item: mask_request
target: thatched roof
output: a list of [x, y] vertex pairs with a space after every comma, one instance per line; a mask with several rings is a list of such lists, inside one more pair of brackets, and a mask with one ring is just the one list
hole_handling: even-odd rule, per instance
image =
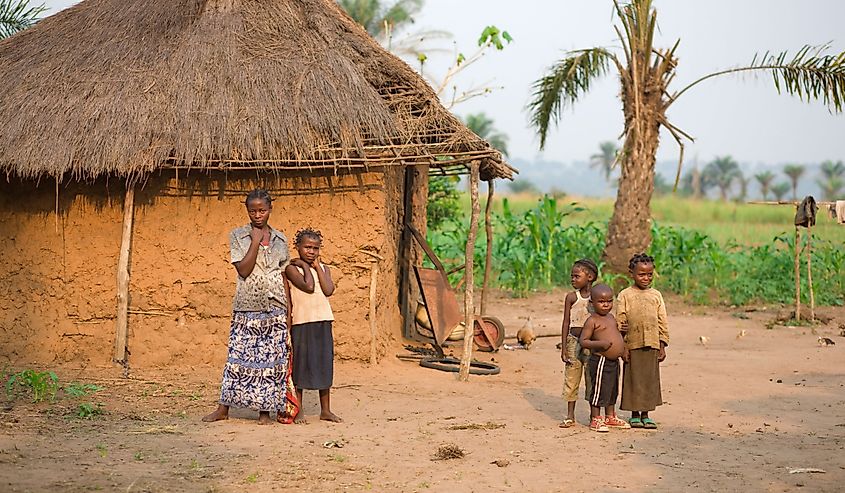
[[220, 169], [362, 167], [425, 163], [454, 168], [480, 159], [483, 178], [510, 177], [513, 171], [489, 145], [466, 128], [440, 105], [432, 89], [405, 63], [384, 50], [331, 0], [88, 0], [44, 20], [28, 30], [0, 42], [0, 123], [0, 170], [28, 178], [51, 176], [89, 179], [101, 175], [138, 176], [160, 168]]

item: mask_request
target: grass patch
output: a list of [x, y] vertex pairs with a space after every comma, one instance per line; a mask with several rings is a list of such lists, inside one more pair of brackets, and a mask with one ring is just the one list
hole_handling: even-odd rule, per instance
[[19, 392], [24, 391], [29, 393], [34, 403], [40, 402], [46, 399], [53, 400], [59, 387], [57, 375], [51, 371], [43, 371], [41, 372], [30, 369], [28, 369], [11, 375], [7, 380], [5, 386], [7, 395], [10, 399], [16, 397]]

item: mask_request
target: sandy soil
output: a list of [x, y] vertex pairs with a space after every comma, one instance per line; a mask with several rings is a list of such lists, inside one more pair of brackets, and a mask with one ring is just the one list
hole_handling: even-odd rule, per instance
[[[59, 368], [60, 379], [99, 383], [105, 389], [90, 398], [59, 397], [54, 403], [30, 404], [19, 398], [0, 414], [0, 491], [276, 491], [286, 486], [305, 491], [681, 491], [841, 491], [845, 475], [845, 338], [840, 337], [838, 325], [845, 322], [845, 308], [824, 310], [835, 319], [816, 330], [838, 342], [834, 347], [819, 347], [809, 328], [764, 328], [773, 311], [742, 312], [743, 320], [729, 310], [684, 307], [669, 301], [672, 343], [662, 369], [665, 405], [652, 414], [662, 427], [658, 431], [628, 430], [601, 435], [588, 431], [586, 402], [578, 402], [578, 427], [558, 429], [566, 404], [561, 400], [562, 368], [554, 338], [540, 338], [531, 350], [478, 355], [501, 365], [502, 374], [459, 383], [452, 375], [389, 358], [374, 369], [345, 362], [337, 366], [333, 409], [347, 421], [341, 425], [316, 421], [316, 394], [306, 393], [307, 425], [257, 426], [254, 412], [235, 412], [230, 420], [207, 425], [198, 420], [215, 406], [220, 368], [203, 367], [134, 372], [128, 381], [112, 368]], [[559, 292], [519, 300], [497, 299], [494, 312], [515, 332], [529, 313], [537, 331], [552, 331], [559, 323]], [[102, 402], [107, 413], [90, 421], [74, 417], [78, 403]], [[462, 459], [431, 460], [440, 445], [455, 444], [467, 453]], [[790, 474], [791, 468], [821, 468], [827, 472]], [[453, 429], [469, 424], [486, 425], [491, 429]], [[705, 348], [698, 340], [703, 334], [711, 339]]]

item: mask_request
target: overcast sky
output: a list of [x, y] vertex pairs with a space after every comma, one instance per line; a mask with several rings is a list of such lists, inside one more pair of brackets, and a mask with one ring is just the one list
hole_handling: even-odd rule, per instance
[[[567, 50], [599, 45], [613, 48], [617, 43], [612, 25], [612, 2], [608, 0], [427, 0], [412, 29], [438, 29], [450, 32], [459, 51], [468, 54], [474, 51], [478, 36], [485, 25], [493, 24], [510, 32], [515, 41], [503, 51], [491, 53], [455, 79], [460, 89], [486, 85], [504, 86], [490, 95], [457, 105], [453, 111], [460, 115], [482, 111], [494, 119], [497, 127], [509, 136], [512, 157], [532, 159], [538, 156], [537, 140], [528, 126], [524, 108], [529, 98], [531, 82]], [[845, 159], [845, 115], [832, 115], [821, 103], [804, 103], [790, 96], [778, 96], [769, 75], [754, 77], [729, 76], [705, 82], [679, 100], [670, 110], [670, 120], [698, 139], [686, 151], [690, 161], [697, 155], [703, 164], [715, 155], [732, 154], [739, 162], [776, 164], [787, 162], [813, 163], [827, 159]], [[708, 72], [750, 62], [755, 52], [794, 50], [805, 44], [816, 45], [831, 42], [833, 51], [845, 51], [845, 0], [656, 0], [660, 32], [655, 45], [668, 47], [680, 37], [678, 76], [673, 87], [678, 88]], [[551, 131], [543, 159], [559, 161], [583, 160], [596, 151], [599, 141], [615, 139], [623, 128], [617, 78], [610, 76], [592, 88], [591, 93], [565, 114], [561, 126]], [[445, 71], [452, 55], [431, 53], [427, 67], [433, 80]], [[658, 159], [674, 160], [678, 151], [671, 138], [664, 137]], [[50, 14], [77, 2], [67, 0], [47, 0]], [[452, 42], [444, 41], [440, 45], [451, 50]]]

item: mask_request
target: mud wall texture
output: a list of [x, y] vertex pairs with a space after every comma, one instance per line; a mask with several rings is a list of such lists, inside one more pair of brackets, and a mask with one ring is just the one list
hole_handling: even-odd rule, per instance
[[[260, 186], [269, 190], [275, 199], [271, 225], [285, 233], [294, 256], [293, 238], [297, 229], [308, 226], [321, 230], [324, 236], [323, 261], [331, 267], [338, 290], [331, 300], [335, 316], [336, 357], [343, 359], [369, 359], [371, 334], [368, 317], [371, 268], [376, 257], [361, 250], [381, 256], [377, 286], [376, 338], [379, 354], [401, 334], [401, 319], [396, 301], [398, 286], [396, 257], [401, 196], [401, 170], [361, 174], [307, 176], [211, 174], [179, 177], [169, 174], [151, 177], [137, 188], [130, 270], [129, 362], [134, 367], [207, 364], [221, 365], [225, 360], [236, 272], [229, 262], [228, 233], [232, 228], [248, 223], [243, 201], [247, 191]], [[56, 200], [56, 184], [13, 181], [0, 185], [0, 363], [65, 362], [96, 365], [110, 364], [113, 349], [116, 300], [116, 269], [120, 243], [125, 189], [122, 182], [100, 180], [94, 183], [62, 185]]]

